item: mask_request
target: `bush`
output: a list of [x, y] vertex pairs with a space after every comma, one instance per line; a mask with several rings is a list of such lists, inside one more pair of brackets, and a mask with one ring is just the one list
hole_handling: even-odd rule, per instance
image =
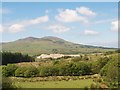
[[15, 72], [15, 76], [18, 77], [33, 77], [38, 75], [38, 69], [36, 67], [32, 66], [27, 66], [29, 67], [19, 67]]
[[90, 68], [89, 64], [81, 62], [82, 63], [78, 63], [77, 66], [77, 75], [89, 75], [91, 72], [91, 66]]
[[53, 66], [48, 66], [44, 67], [40, 67], [39, 70], [39, 75], [42, 76], [58, 76], [59, 74], [59, 69], [57, 67]]
[[[118, 73], [120, 70], [118, 63], [118, 56], [113, 56], [109, 62], [102, 68], [100, 72], [101, 76], [105, 77], [104, 78], [104, 81], [111, 83], [116, 83], [116, 86], [117, 86], [119, 74]], [[114, 87], [115, 85], [110, 85]]]
[[86, 75], [90, 74], [91, 70], [91, 69], [88, 65], [87, 63], [80, 62], [78, 63], [68, 63], [61, 65], [60, 65], [59, 69], [60, 67], [59, 71], [59, 75], [69, 76], [67, 75], [72, 76]]
[[9, 76], [6, 68], [8, 66], [2, 66], [2, 76], [6, 76], [5, 77]]
[[40, 67], [39, 70], [39, 76], [49, 76], [49, 67]]
[[15, 72], [15, 76], [18, 77], [24, 77], [24, 74], [27, 69], [26, 67], [19, 67]]
[[33, 77], [37, 76], [38, 72], [38, 69], [35, 67], [28, 67], [26, 71], [24, 73], [24, 77]]
[[99, 73], [102, 68], [107, 64], [110, 59], [111, 58], [105, 57], [101, 57], [99, 58], [98, 59], [98, 60], [94, 62], [91, 62], [92, 74], [96, 74]]
[[7, 66], [3, 66], [2, 69], [2, 75], [6, 77], [11, 76], [15, 76], [15, 71], [18, 67], [16, 65], [12, 64], [8, 64]]
[[82, 58], [80, 57], [76, 57], [72, 58], [73, 63], [74, 62], [78, 62], [82, 60]]

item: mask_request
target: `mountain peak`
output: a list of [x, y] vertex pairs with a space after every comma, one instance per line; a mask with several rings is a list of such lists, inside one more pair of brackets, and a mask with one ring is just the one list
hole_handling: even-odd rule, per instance
[[21, 52], [25, 54], [36, 55], [45, 53], [48, 54], [54, 53], [53, 52], [54, 49], [58, 50], [58, 53], [74, 54], [84, 53], [99, 52], [103, 52], [108, 50], [112, 50], [111, 49], [107, 49], [106, 47], [106, 49], [93, 46], [84, 45], [80, 44], [73, 43], [57, 37], [49, 36], [48, 36], [41, 38], [29, 37], [17, 40], [18, 41], [10, 42], [2, 44], [2, 47], [3, 51]]
[[55, 41], [61, 41], [65, 40], [54, 36], [47, 36], [40, 38], [32, 37], [28, 37], [17, 40], [18, 41], [37, 41], [35, 40], [39, 41], [37, 40], [42, 40]]
[[57, 38], [59, 37], [51, 36], [46, 36], [44, 37], [41, 38]]
[[46, 36], [40, 39], [47, 39], [55, 41], [54, 40], [56, 41], [57, 40], [65, 40], [54, 36]]
[[40, 38], [30, 37], [25, 37], [27, 38], [20, 39], [17, 41], [26, 40], [31, 40], [29, 41], [34, 40], [38, 40]]

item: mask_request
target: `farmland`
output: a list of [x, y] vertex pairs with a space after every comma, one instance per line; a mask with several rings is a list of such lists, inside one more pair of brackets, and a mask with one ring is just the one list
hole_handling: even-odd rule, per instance
[[86, 79], [84, 80], [78, 80], [64, 81], [47, 81], [33, 82], [15, 82], [15, 84], [17, 87], [26, 88], [84, 88], [86, 86], [90, 86], [93, 82], [93, 80], [91, 79]]
[[[93, 86], [91, 87], [98, 88], [104, 86], [103, 88], [113, 87], [117, 87], [118, 83], [117, 81], [118, 75], [117, 70], [118, 72], [117, 63], [117, 53], [115, 52], [111, 52], [113, 53], [95, 54], [83, 54], [79, 56], [81, 57], [73, 57], [69, 58], [63, 57], [56, 59], [46, 59], [35, 61], [15, 63], [13, 64], [9, 64], [2, 66], [2, 72], [3, 76], [8, 77], [10, 77], [10, 81], [11, 81], [14, 83], [15, 87], [28, 88], [70, 88], [83, 88], [88, 87], [90, 88], [92, 84]], [[111, 68], [114, 72], [114, 74], [113, 75], [110, 69]], [[109, 83], [109, 82], [112, 78], [113, 83]], [[93, 77], [95, 73], [96, 75], [97, 73], [97, 77]], [[19, 55], [17, 54], [16, 54], [14, 55]]]

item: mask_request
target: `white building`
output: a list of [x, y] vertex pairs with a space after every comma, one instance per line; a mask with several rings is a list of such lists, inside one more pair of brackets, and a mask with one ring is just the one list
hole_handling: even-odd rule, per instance
[[43, 58], [41, 59], [50, 58], [56, 58], [54, 59], [59, 58], [60, 58], [64, 56], [63, 54], [52, 54], [48, 55], [46, 54], [42, 54], [36, 58], [39, 58], [37, 59]]
[[39, 58], [37, 59], [43, 58], [41, 59], [50, 58], [54, 58], [55, 59], [60, 58], [65, 56], [76, 57], [80, 57], [80, 55], [76, 54], [78, 55], [70, 55], [58, 54], [48, 54], [50, 55], [46, 54], [42, 54], [36, 58]]

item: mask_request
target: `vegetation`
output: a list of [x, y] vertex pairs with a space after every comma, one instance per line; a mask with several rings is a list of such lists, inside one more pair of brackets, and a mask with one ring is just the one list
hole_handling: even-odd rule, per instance
[[118, 81], [119, 77], [118, 79], [119, 75], [118, 72], [120, 72], [120, 70], [118, 62], [118, 55], [114, 55], [116, 56], [113, 56], [109, 62], [102, 68], [100, 72], [101, 76], [103, 76], [105, 81], [108, 82], [109, 82], [109, 86], [113, 87], [117, 87], [118, 85]]
[[[10, 79], [10, 78], [7, 77], [2, 77], [2, 90], [9, 90], [9, 89], [18, 88], [18, 87], [15, 85], [15, 83], [13, 83], [13, 80]], [[19, 88], [20, 88], [20, 87]]]
[[[22, 87], [27, 87], [23, 85], [28, 83], [33, 85], [33, 87], [38, 87], [33, 84], [35, 83], [38, 84], [42, 84], [42, 82], [44, 83], [43, 85], [39, 85], [37, 86], [42, 88], [46, 87], [50, 87], [53, 86], [53, 81], [57, 83], [55, 87], [54, 85], [55, 88], [59, 88], [60, 86], [64, 88], [63, 82], [65, 85], [73, 82], [78, 83], [77, 79], [78, 80], [82, 80], [83, 78], [83, 81], [87, 79], [92, 79], [93, 81], [88, 84], [90, 85], [86, 86], [84, 84], [85, 89], [90, 88], [106, 88], [111, 87], [109, 88], [114, 88], [118, 87], [119, 84], [118, 79], [119, 76], [118, 71], [120, 71], [119, 66], [119, 61], [118, 56], [119, 54], [115, 51], [116, 52], [101, 54], [88, 54], [80, 55], [80, 57], [71, 57], [73, 58], [68, 57], [64, 57], [57, 59], [41, 60], [43, 61], [37, 62], [27, 62], [30, 64], [25, 63], [23, 66], [22, 63], [15, 64], [11, 64], [3, 65], [2, 68], [2, 74], [4, 77], [8, 77], [12, 76], [15, 78], [21, 78], [19, 77], [24, 78], [24, 81], [21, 81], [22, 79], [20, 80], [19, 84], [18, 82], [15, 82], [16, 85]], [[79, 84], [74, 85], [71, 87], [76, 87], [78, 88], [80, 86], [75, 86]], [[31, 78], [37, 78], [39, 79], [37, 79], [32, 81]], [[97, 76], [90, 77], [95, 74], [99, 75]], [[87, 77], [86, 76], [86, 75], [91, 75]], [[47, 83], [49, 82], [50, 84]], [[15, 55], [17, 55], [16, 53]], [[39, 78], [37, 77], [41, 77]], [[51, 80], [51, 84], [50, 82]], [[81, 87], [83, 87], [82, 85]], [[36, 63], [38, 64], [35, 64]], [[85, 77], [82, 77], [83, 76]], [[25, 81], [27, 82], [24, 82]], [[38, 82], [39, 81], [41, 82]], [[23, 83], [25, 84], [22, 84]], [[46, 86], [47, 85], [49, 86]]]
[[18, 67], [16, 65], [12, 64], [8, 64], [7, 66], [3, 66], [2, 69], [2, 75], [6, 77], [11, 76], [15, 76], [15, 72]]
[[21, 81], [17, 82], [15, 79], [15, 85], [20, 87], [23, 88], [85, 88], [83, 87], [88, 86], [89, 87], [93, 82], [93, 80], [91, 79], [86, 79], [84, 80], [77, 80], [63, 81], [47, 81], [33, 82], [25, 82]]
[[6, 65], [10, 63], [14, 63], [25, 62], [30, 62], [34, 61], [34, 58], [31, 57], [27, 55], [22, 55], [21, 53], [17, 53], [5, 52], [1, 52], [2, 54], [2, 65]]
[[37, 68], [36, 67], [32, 67], [31, 66], [27, 67], [19, 67], [15, 72], [15, 76], [18, 77], [24, 77], [28, 78], [29, 77], [33, 77], [37, 76], [38, 72]]

